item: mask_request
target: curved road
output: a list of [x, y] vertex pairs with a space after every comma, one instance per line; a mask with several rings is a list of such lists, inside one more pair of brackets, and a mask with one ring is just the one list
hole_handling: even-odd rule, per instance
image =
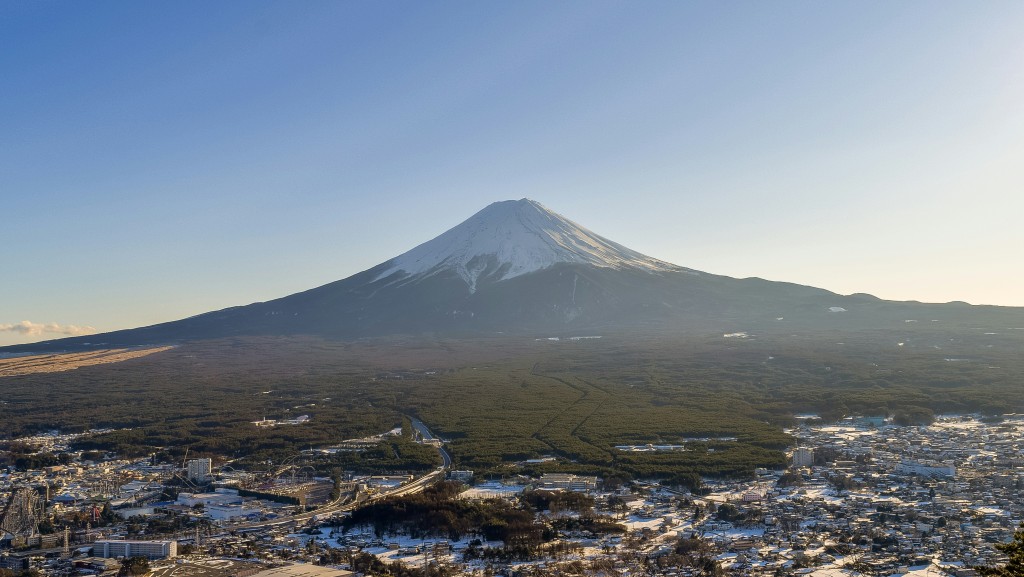
[[[420, 492], [440, 477], [442, 478], [452, 463], [451, 457], [441, 445], [437, 447], [442, 460], [442, 465], [433, 471], [407, 483], [381, 493], [365, 501], [342, 504], [341, 497], [314, 510], [297, 514], [287, 518], [261, 522], [253, 522], [224, 528], [230, 530], [248, 529], [264, 527], [270, 527], [309, 520], [315, 517], [326, 516], [341, 512], [349, 511], [366, 504], [389, 497], [407, 495]], [[424, 440], [434, 440], [435, 438], [423, 423], [417, 419], [410, 418], [413, 425], [420, 433]]]

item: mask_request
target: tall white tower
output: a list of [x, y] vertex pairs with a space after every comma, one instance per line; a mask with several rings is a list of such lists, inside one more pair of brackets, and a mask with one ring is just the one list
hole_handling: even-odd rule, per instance
[[211, 477], [212, 463], [210, 458], [204, 458], [200, 459], [192, 459], [187, 461], [187, 475], [190, 480], [201, 482], [206, 482]]

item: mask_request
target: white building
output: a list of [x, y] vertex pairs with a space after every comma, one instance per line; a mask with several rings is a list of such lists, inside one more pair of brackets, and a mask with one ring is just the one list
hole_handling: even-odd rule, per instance
[[200, 504], [204, 506], [217, 506], [241, 504], [244, 500], [238, 494], [238, 492], [228, 489], [219, 489], [213, 493], [180, 493], [177, 498], [177, 503], [184, 506], [193, 507]]
[[473, 477], [474, 473], [472, 470], [452, 470], [449, 474], [449, 479], [454, 481], [467, 482], [471, 481]]
[[596, 489], [598, 478], [591, 476], [579, 476], [570, 474], [553, 473], [543, 475], [540, 480], [540, 487], [544, 489], [566, 489], [572, 491], [584, 492]]
[[212, 462], [210, 458], [204, 458], [202, 459], [192, 459], [187, 461], [187, 474], [189, 479], [194, 481], [205, 482], [211, 477], [212, 466]]
[[952, 464], [932, 462], [903, 461], [896, 468], [896, 473], [910, 475], [915, 474], [924, 477], [945, 477], [954, 478], [956, 475], [956, 467]]
[[152, 560], [176, 557], [178, 544], [174, 541], [139, 541], [117, 540], [101, 540], [94, 543], [93, 547], [94, 555], [102, 558], [121, 557], [127, 558], [141, 556]]
[[813, 449], [806, 447], [797, 447], [794, 451], [792, 457], [792, 463], [794, 467], [809, 467], [813, 465], [814, 459], [814, 453]]
[[261, 513], [259, 508], [236, 504], [229, 504], [227, 505], [210, 505], [205, 507], [204, 511], [205, 515], [211, 519], [221, 521], [239, 518]]

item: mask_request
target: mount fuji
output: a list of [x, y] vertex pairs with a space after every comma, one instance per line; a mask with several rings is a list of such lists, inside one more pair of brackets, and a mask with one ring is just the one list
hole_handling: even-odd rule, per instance
[[438, 274], [453, 272], [467, 283], [470, 293], [475, 293], [478, 279], [500, 281], [543, 270], [558, 264], [583, 264], [595, 267], [652, 272], [681, 271], [686, 269], [648, 257], [600, 236], [552, 211], [535, 201], [525, 199], [493, 203], [456, 227], [386, 263], [387, 267], [376, 280], [398, 275], [400, 279], [421, 279]]
[[1024, 309], [1016, 308], [886, 301], [864, 294], [844, 296], [817, 288], [755, 278], [737, 279], [689, 269], [649, 257], [603, 237], [531, 200], [495, 202], [443, 234], [372, 268], [339, 281], [274, 300], [225, 309], [147, 327], [3, 348], [11, 352], [172, 343], [237, 336], [310, 335], [346, 339], [405, 334], [464, 336], [501, 333], [546, 336], [553, 334], [589, 334], [595, 331], [660, 331], [711, 334], [744, 334], [748, 331], [852, 330], [898, 328], [910, 318], [944, 319], [960, 326], [984, 323], [1024, 322]]

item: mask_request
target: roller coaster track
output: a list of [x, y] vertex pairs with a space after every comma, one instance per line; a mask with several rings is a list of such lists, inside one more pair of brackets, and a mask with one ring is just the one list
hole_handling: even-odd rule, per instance
[[38, 534], [39, 521], [42, 515], [44, 504], [35, 490], [27, 487], [22, 487], [14, 490], [10, 496], [0, 515], [0, 532], [6, 532], [16, 536], [30, 537]]

